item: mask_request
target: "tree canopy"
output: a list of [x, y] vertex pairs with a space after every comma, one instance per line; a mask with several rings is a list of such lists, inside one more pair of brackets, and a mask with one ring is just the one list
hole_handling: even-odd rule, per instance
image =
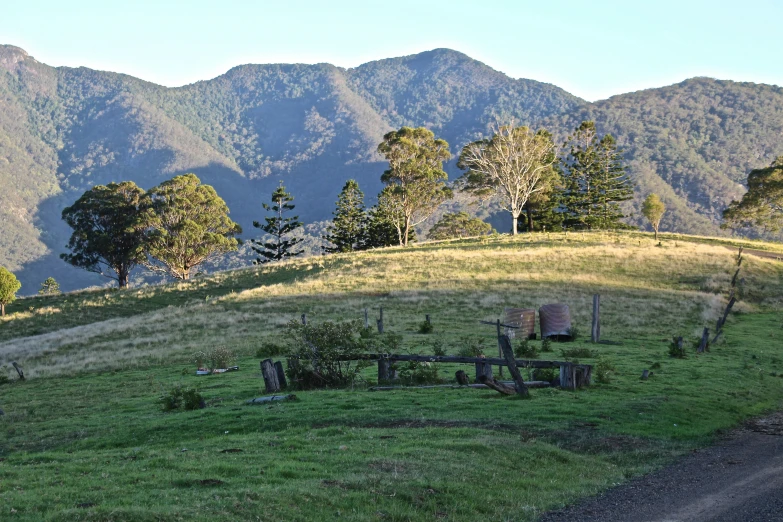
[[739, 201], [732, 201], [723, 214], [722, 228], [740, 229], [744, 228], [759, 229], [762, 233], [778, 231], [783, 223], [783, 156], [779, 156], [766, 168], [752, 170], [748, 175], [747, 182], [748, 190]]
[[13, 273], [12, 273], [4, 267], [0, 266], [0, 316], [5, 316], [5, 306], [13, 302], [16, 298], [16, 292], [21, 288], [21, 284]]
[[282, 260], [286, 258], [300, 255], [303, 251], [294, 251], [293, 247], [300, 242], [300, 238], [292, 237], [291, 233], [302, 225], [297, 216], [284, 216], [296, 207], [291, 202], [294, 198], [285, 189], [282, 184], [274, 191], [271, 198], [272, 205], [263, 202], [262, 207], [273, 215], [264, 218], [265, 223], [254, 221], [253, 226], [262, 230], [272, 238], [270, 240], [260, 239], [252, 239], [253, 250], [261, 256], [254, 260], [256, 264]]
[[442, 217], [430, 230], [428, 234], [428, 239], [435, 240], [440, 240], [465, 237], [471, 237], [488, 234], [493, 231], [492, 226], [478, 218], [471, 216], [464, 212], [459, 212], [455, 213], [446, 213]]
[[224, 253], [237, 250], [238, 242], [234, 236], [242, 232], [241, 227], [230, 219], [228, 207], [211, 186], [202, 184], [196, 174], [185, 174], [164, 182], [148, 191], [148, 200], [145, 215], [146, 234], [144, 246], [148, 257], [144, 265], [154, 271], [168, 274], [174, 278], [186, 280], [193, 276], [193, 271], [206, 261]]
[[459, 168], [467, 171], [461, 180], [464, 189], [482, 199], [496, 201], [502, 209], [510, 213], [512, 218], [512, 234], [517, 235], [517, 221], [532, 195], [545, 190], [548, 186], [543, 180], [548, 176], [557, 160], [556, 150], [550, 134], [543, 130], [534, 133], [529, 127], [509, 125], [495, 127], [493, 137], [468, 144], [462, 150], [458, 163]]
[[440, 204], [453, 196], [453, 191], [444, 183], [448, 178], [442, 163], [450, 158], [448, 143], [444, 140], [435, 138], [434, 133], [423, 127], [415, 128], [403, 127], [399, 130], [387, 133], [378, 147], [378, 152], [384, 156], [389, 163], [389, 168], [382, 174], [381, 181], [387, 185], [379, 199], [383, 198], [387, 200], [386, 205], [394, 210], [387, 214], [393, 221], [397, 230], [399, 245], [407, 245], [410, 231], [433, 213]]
[[117, 280], [120, 289], [127, 286], [131, 270], [146, 259], [143, 248], [145, 225], [143, 218], [144, 191], [131, 181], [96, 186], [87, 191], [72, 205], [63, 210], [62, 219], [74, 230], [67, 246], [72, 251], [59, 256], [71, 265]]

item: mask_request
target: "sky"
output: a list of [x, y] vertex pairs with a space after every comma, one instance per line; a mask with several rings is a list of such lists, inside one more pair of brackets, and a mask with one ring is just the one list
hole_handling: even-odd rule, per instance
[[551, 83], [592, 102], [626, 92], [672, 84], [696, 76], [783, 85], [783, 38], [779, 27], [783, 18], [783, 0], [660, 0], [652, 1], [482, 0], [351, 1], [335, 0], [223, 0], [219, 1], [183, 0], [68, 0], [3, 0], [0, 18], [0, 42], [21, 47], [38, 60], [53, 66], [81, 66], [124, 73], [167, 86], [178, 86], [219, 76], [235, 65], [250, 63], [327, 63], [350, 68], [372, 60], [407, 55], [442, 47], [458, 50], [514, 78], [526, 78]]

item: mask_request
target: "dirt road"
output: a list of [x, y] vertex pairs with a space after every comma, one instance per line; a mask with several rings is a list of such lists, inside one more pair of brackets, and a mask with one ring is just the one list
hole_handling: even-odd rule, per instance
[[743, 429], [736, 430], [720, 444], [694, 453], [668, 467], [610, 490], [601, 496], [589, 499], [566, 509], [545, 514], [538, 522], [576, 521], [669, 522], [703, 521], [740, 522], [783, 521], [783, 412], [748, 423]]

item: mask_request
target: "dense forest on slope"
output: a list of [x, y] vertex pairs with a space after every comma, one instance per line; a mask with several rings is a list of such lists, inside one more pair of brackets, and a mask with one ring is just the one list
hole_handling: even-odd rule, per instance
[[[329, 65], [242, 65], [219, 77], [178, 88], [165, 88], [125, 75], [81, 68], [53, 68], [39, 62], [15, 46], [0, 47], [0, 263], [19, 273], [25, 294], [34, 293], [45, 277], [56, 276], [65, 290], [104, 282], [94, 275], [71, 268], [58, 259], [70, 234], [59, 213], [91, 185], [131, 179], [146, 189], [179, 173], [194, 172], [205, 182], [215, 186], [248, 236], [256, 231], [249, 224], [263, 216], [261, 205], [281, 179], [296, 198], [297, 211], [306, 223], [328, 219], [338, 193], [347, 178], [357, 179], [370, 200], [381, 188], [379, 177], [385, 167], [375, 149], [384, 133], [403, 125], [426, 126], [448, 141], [455, 156], [465, 143], [486, 134], [489, 124], [510, 119], [535, 127], [546, 126], [561, 140], [583, 119], [595, 119], [600, 131], [616, 135], [638, 188], [637, 197], [628, 207], [631, 223], [642, 224], [637, 207], [648, 192], [658, 192], [669, 208], [661, 229], [715, 234], [721, 210], [744, 191], [742, 184], [749, 169], [765, 166], [783, 151], [783, 88], [698, 78], [668, 87], [621, 95], [590, 104], [552, 85], [507, 76], [460, 53], [444, 49], [373, 62], [348, 70]], [[481, 211], [502, 232], [507, 224], [490, 209]], [[469, 204], [463, 196], [443, 209], [453, 211]], [[448, 169], [452, 179], [460, 174], [452, 160]]]

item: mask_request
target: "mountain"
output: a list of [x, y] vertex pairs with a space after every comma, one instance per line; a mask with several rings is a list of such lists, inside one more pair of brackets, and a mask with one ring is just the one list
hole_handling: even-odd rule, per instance
[[[367, 63], [349, 70], [326, 64], [241, 65], [214, 79], [170, 89], [121, 74], [78, 68], [46, 66], [15, 46], [0, 46], [0, 235], [0, 263], [18, 273], [25, 293], [33, 293], [44, 278], [54, 275], [66, 290], [104, 282], [99, 277], [70, 267], [58, 259], [70, 234], [59, 213], [91, 185], [130, 179], [146, 189], [178, 173], [193, 172], [218, 190], [249, 238], [255, 234], [251, 222], [262, 217], [261, 205], [281, 179], [296, 197], [297, 211], [306, 223], [328, 219], [345, 179], [356, 178], [370, 200], [381, 188], [379, 177], [385, 166], [375, 149], [385, 132], [403, 125], [424, 125], [448, 141], [455, 156], [466, 142], [480, 138], [497, 119], [550, 128], [561, 141], [583, 119], [595, 119], [600, 130], [617, 136], [639, 189], [637, 200], [628, 207], [632, 214], [648, 191], [658, 192], [669, 207], [661, 229], [716, 234], [720, 211], [743, 192], [744, 176], [750, 169], [766, 165], [783, 150], [783, 90], [777, 87], [697, 78], [672, 86], [621, 95], [590, 104], [551, 84], [511, 78], [463, 54], [445, 49]], [[506, 222], [484, 210], [482, 214], [502, 230]], [[452, 178], [460, 175], [453, 161], [447, 167]], [[448, 208], [466, 205], [464, 198]]]

